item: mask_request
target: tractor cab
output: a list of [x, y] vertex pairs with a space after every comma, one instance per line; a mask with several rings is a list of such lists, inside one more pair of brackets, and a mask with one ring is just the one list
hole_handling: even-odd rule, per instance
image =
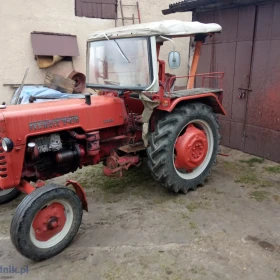
[[[175, 20], [166, 20], [164, 21], [133, 25], [120, 27], [94, 33], [89, 36], [87, 51], [87, 86], [96, 89], [100, 89], [114, 91], [121, 93], [129, 91], [133, 93], [144, 93], [153, 100], [159, 100], [160, 103], [159, 108], [169, 111], [172, 106], [174, 99], [181, 98], [186, 96], [210, 93], [214, 94], [221, 102], [222, 90], [222, 86], [215, 83], [216, 88], [211, 88], [207, 87], [205, 81], [209, 79], [217, 79], [221, 81], [224, 74], [220, 72], [196, 74], [200, 53], [201, 47], [207, 36], [211, 36], [215, 33], [219, 33], [222, 29], [220, 25], [212, 23], [210, 24], [205, 24], [198, 22], [187, 22]], [[182, 37], [193, 37], [196, 44], [189, 75], [183, 76], [178, 76], [166, 72], [166, 63], [172, 70], [183, 66], [187, 69], [187, 65], [181, 65], [180, 53], [176, 49], [176, 45], [172, 39]], [[164, 60], [159, 59], [161, 47], [169, 41], [170, 51], [168, 57]], [[181, 79], [187, 79], [187, 83], [179, 87], [174, 84]], [[194, 89], [196, 76], [202, 81], [198, 88]], [[217, 104], [217, 109], [220, 113], [224, 113]], [[190, 48], [186, 45], [186, 49]]]

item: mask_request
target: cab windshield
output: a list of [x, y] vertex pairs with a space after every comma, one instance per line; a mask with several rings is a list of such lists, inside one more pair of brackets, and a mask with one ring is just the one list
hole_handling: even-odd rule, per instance
[[88, 50], [89, 54], [88, 69], [87, 77], [88, 77], [87, 85], [94, 87], [129, 89], [146, 89], [152, 82], [152, 71], [150, 68], [150, 54], [148, 46], [148, 39], [140, 37], [141, 38], [114, 39], [90, 42]]

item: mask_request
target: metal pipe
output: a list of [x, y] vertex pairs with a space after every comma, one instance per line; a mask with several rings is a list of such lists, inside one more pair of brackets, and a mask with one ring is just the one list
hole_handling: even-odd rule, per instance
[[86, 139], [87, 138], [85, 134], [79, 134], [74, 131], [68, 131], [69, 134], [74, 138], [78, 140]]

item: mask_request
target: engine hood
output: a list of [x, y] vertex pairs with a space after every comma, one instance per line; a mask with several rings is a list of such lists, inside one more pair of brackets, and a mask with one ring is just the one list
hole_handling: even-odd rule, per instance
[[11, 138], [15, 145], [25, 145], [27, 137], [37, 135], [81, 127], [85, 132], [94, 130], [98, 130], [109, 127], [122, 125], [127, 115], [124, 104], [122, 99], [116, 97], [106, 96], [91, 96], [91, 105], [87, 105], [84, 99], [74, 99], [37, 103], [14, 105], [8, 106], [4, 109], [0, 109], [0, 120], [6, 122], [1, 131], [1, 137], [6, 137]]

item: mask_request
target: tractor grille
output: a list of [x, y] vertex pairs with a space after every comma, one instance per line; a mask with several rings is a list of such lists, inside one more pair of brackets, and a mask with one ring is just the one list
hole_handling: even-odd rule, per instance
[[0, 166], [0, 178], [6, 178], [7, 176], [7, 164], [5, 156], [5, 152], [2, 147], [2, 138], [0, 138]]

